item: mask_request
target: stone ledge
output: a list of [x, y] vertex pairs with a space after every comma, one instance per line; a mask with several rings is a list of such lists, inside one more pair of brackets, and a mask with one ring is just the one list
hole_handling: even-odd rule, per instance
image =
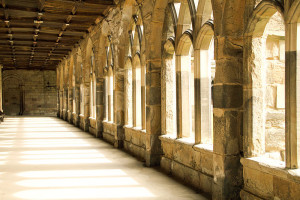
[[287, 169], [285, 168], [285, 164], [279, 161], [274, 161], [274, 160], [262, 157], [255, 157], [251, 158], [241, 158], [241, 164], [245, 167], [246, 167], [257, 170], [262, 171], [262, 172], [277, 176], [281, 178], [286, 179], [300, 183], [300, 169]]
[[181, 138], [177, 139], [176, 136], [172, 135], [163, 135], [158, 138], [162, 141], [172, 143], [179, 143], [187, 145], [192, 146], [192, 148], [196, 151], [200, 152], [213, 153], [213, 145], [211, 144], [195, 144], [195, 143], [190, 140], [192, 139], [186, 138]]
[[167, 158], [190, 168], [211, 176], [213, 175], [213, 156], [212, 145], [202, 144], [195, 144], [190, 140], [185, 138], [181, 139], [177, 139], [172, 135], [165, 135], [158, 137], [161, 141], [163, 153], [164, 153], [163, 157]]
[[146, 131], [146, 130], [139, 128], [131, 126], [125, 125], [122, 127], [126, 130], [130, 130], [142, 133], [144, 133], [145, 135]]
[[209, 197], [212, 193], [213, 175], [205, 174], [200, 171], [197, 170], [189, 167], [178, 162], [167, 158], [162, 156], [161, 161], [161, 167], [164, 172], [175, 177], [196, 189], [201, 191], [209, 195]]
[[140, 129], [131, 127], [124, 127], [124, 141], [131, 143], [144, 149], [146, 149], [146, 135], [147, 135], [145, 130]]

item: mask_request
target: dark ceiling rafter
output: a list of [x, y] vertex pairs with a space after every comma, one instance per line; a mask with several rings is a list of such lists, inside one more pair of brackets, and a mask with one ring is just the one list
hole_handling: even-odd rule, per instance
[[48, 61], [48, 60], [55, 49], [59, 42], [62, 38], [64, 32], [70, 24], [72, 18], [76, 13], [77, 9], [79, 5], [80, 2], [81, 4], [81, 1], [75, 1], [71, 12], [68, 16], [65, 21], [65, 24], [63, 24], [61, 30], [58, 35], [54, 48], [51, 49], [49, 53], [47, 59], [45, 61], [45, 65]]
[[0, 0], [0, 62], [4, 67], [4, 69], [16, 68], [39, 69], [55, 69], [58, 63], [67, 56], [77, 42], [84, 37], [91, 30], [91, 26], [100, 22], [108, 13], [111, 8], [116, 6], [113, 0]]
[[11, 49], [11, 53], [12, 57], [11, 57], [15, 67], [16, 65], [16, 61], [14, 45], [13, 38], [13, 34], [11, 30], [10, 24], [8, 10], [7, 12], [6, 4], [5, 0], [1, 0], [1, 5], [3, 8], [4, 20], [5, 26], [7, 30], [8, 41], [10, 45]]

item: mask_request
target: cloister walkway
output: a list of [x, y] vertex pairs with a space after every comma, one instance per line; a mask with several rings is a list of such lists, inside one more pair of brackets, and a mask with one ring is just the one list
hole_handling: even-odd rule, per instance
[[122, 151], [114, 148], [109, 144], [101, 140], [97, 139], [66, 122], [54, 117], [8, 117], [0, 126], [0, 200], [7, 200], [23, 199], [34, 200], [62, 200], [66, 199], [73, 200], [106, 199], [169, 199], [173, 200], [182, 199], [206, 199], [194, 191], [182, 185], [171, 178], [152, 168], [144, 167], [142, 162], [138, 161], [133, 157]]

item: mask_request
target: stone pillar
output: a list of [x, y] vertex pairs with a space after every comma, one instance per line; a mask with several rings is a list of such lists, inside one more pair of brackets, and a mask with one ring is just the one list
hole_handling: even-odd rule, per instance
[[73, 88], [68, 88], [68, 105], [69, 103], [68, 108], [68, 122], [71, 123], [73, 122], [73, 113], [72, 115], [73, 111], [73, 94], [74, 96], [73, 92]]
[[60, 92], [58, 88], [57, 89], [57, 117], [60, 117]]
[[117, 131], [115, 134], [115, 141], [114, 146], [118, 148], [122, 148], [123, 147], [124, 133], [124, 128], [123, 130], [124, 122], [124, 105], [125, 107], [124, 100], [124, 70], [119, 68], [115, 68], [114, 75], [114, 84], [115, 82], [114, 89], [114, 95], [113, 93], [114, 100], [114, 104], [113, 102], [114, 108], [114, 123], [115, 123], [117, 127]]
[[286, 93], [285, 97], [286, 113], [286, 117], [285, 121], [286, 129], [285, 127], [286, 133], [285, 143], [286, 155], [286, 167], [289, 168], [296, 169], [300, 167], [300, 118], [300, 80], [300, 55], [299, 51], [300, 47], [300, 24], [297, 22], [286, 24], [286, 70], [285, 75], [286, 87], [285, 91]]
[[63, 98], [63, 89], [61, 88], [59, 92], [60, 100], [60, 118], [63, 119], [63, 110], [64, 106], [63, 103], [64, 105]]
[[231, 199], [239, 199], [241, 190], [243, 183], [243, 174], [240, 162], [242, 147], [241, 139], [242, 135], [243, 86], [242, 84], [243, 80], [242, 76], [243, 62], [243, 37], [245, 1], [230, 1], [216, 0], [211, 2], [214, 10], [214, 33], [216, 66], [216, 70], [213, 93], [214, 100], [213, 125], [213, 169], [214, 171], [213, 194], [212, 198], [220, 200]]
[[80, 116], [79, 118], [80, 110], [80, 84], [76, 83], [78, 84], [75, 84], [75, 95], [74, 93], [75, 97], [75, 111], [72, 111], [76, 113], [74, 118], [73, 121], [74, 125], [79, 127], [80, 125]]
[[63, 114], [63, 118], [66, 122], [68, 119], [68, 88], [64, 88], [63, 93], [63, 103], [64, 101], [63, 105], [64, 104]]
[[102, 121], [104, 120], [105, 106], [104, 98], [105, 98], [104, 94], [105, 90], [104, 92], [105, 83], [104, 85], [105, 79], [103, 78], [97, 78], [96, 85], [96, 119], [97, 123], [96, 128], [96, 137], [101, 138], [104, 136], [102, 134], [103, 130]]
[[87, 132], [89, 131], [89, 125], [90, 109], [90, 89], [89, 84], [90, 84], [89, 82], [85, 82], [84, 85], [84, 114], [83, 120], [82, 129]]
[[146, 156], [145, 154], [146, 165], [149, 166], [159, 165], [162, 152], [161, 149], [161, 143], [159, 137], [161, 134], [161, 83], [160, 79], [161, 75], [161, 59], [156, 61], [149, 61], [146, 70], [146, 128]]

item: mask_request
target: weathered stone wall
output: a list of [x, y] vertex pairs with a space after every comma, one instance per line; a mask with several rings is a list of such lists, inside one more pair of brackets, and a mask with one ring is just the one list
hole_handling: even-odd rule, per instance
[[[21, 114], [26, 115], [56, 115], [57, 111], [57, 102], [56, 79], [56, 72], [47, 70], [39, 71], [41, 70], [3, 70], [3, 89], [4, 101], [3, 106], [4, 114], [7, 108], [7, 114], [17, 115]], [[22, 99], [23, 105], [21, 105], [21, 97]], [[13, 106], [9, 104], [14, 104]]]
[[[83, 40], [76, 44], [68, 57], [62, 61], [58, 68], [59, 111], [58, 116], [72, 122], [86, 131], [111, 143], [117, 148], [122, 148], [145, 162], [146, 166], [159, 165], [165, 172], [174, 176], [191, 186], [210, 195], [214, 199], [292, 199], [296, 197], [299, 186], [299, 174], [293, 169], [300, 166], [299, 156], [300, 144], [296, 114], [299, 106], [296, 99], [298, 84], [296, 76], [296, 53], [297, 20], [286, 22], [295, 13], [300, 13], [297, 2], [291, 0], [283, 1], [251, 0], [235, 1], [213, 0], [199, 0], [198, 5], [186, 1], [176, 2], [176, 8], [172, 1], [156, 0], [134, 1], [122, 0], [111, 10], [103, 21], [92, 27]], [[96, 119], [91, 112], [91, 101], [94, 97], [90, 90], [90, 82], [95, 74], [96, 80]], [[91, 71], [91, 53], [93, 49], [95, 57], [95, 71]], [[73, 68], [73, 62], [75, 69], [75, 85], [70, 79], [70, 72]], [[136, 77], [135, 68], [141, 69], [141, 77]], [[113, 81], [108, 83], [109, 74], [113, 76]], [[280, 182], [287, 183], [283, 187]], [[112, 52], [107, 54], [109, 48]]]
[[265, 69], [265, 93], [266, 97], [265, 110], [266, 129], [265, 134], [266, 140], [265, 151], [269, 154], [268, 156], [274, 159], [284, 161], [285, 142], [285, 111], [284, 113], [285, 105], [285, 32], [284, 23], [282, 18], [279, 13], [275, 13], [270, 19], [265, 29], [264, 35], [266, 39]]

